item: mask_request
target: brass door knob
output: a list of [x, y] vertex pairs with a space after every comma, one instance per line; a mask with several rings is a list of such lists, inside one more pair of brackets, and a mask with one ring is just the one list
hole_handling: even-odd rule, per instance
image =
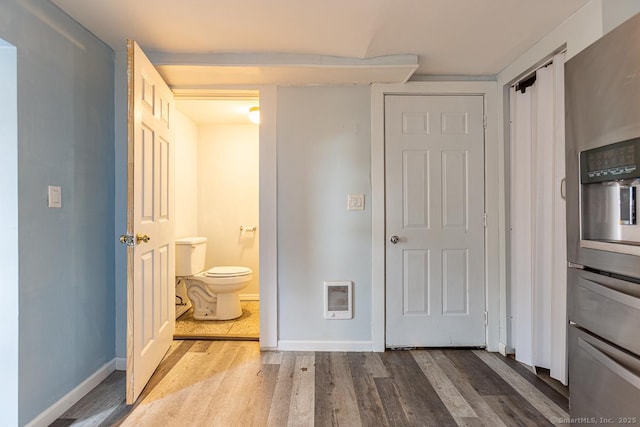
[[137, 234], [136, 235], [136, 243], [139, 244], [142, 242], [147, 243], [150, 239], [150, 237], [148, 235], [144, 234], [144, 235], [139, 233]]

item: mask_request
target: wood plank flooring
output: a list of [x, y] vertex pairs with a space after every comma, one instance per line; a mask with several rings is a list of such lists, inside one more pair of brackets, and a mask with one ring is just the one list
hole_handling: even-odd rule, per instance
[[57, 420], [52, 427], [73, 426], [335, 426], [539, 426], [559, 424], [568, 418], [568, 401], [562, 387], [539, 378], [513, 360], [482, 350], [434, 349], [378, 353], [310, 352], [260, 352], [258, 343], [238, 341], [176, 341], [148, 384], [136, 405], [124, 405], [124, 373], [117, 371]]

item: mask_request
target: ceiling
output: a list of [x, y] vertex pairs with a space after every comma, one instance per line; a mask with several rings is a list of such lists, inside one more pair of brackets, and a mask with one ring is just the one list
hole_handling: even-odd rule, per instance
[[240, 91], [189, 96], [194, 88], [242, 88], [265, 84], [290, 85], [393, 83], [405, 82], [414, 75], [449, 76], [494, 76], [589, 1], [587, 0], [216, 0], [50, 0], [116, 51], [125, 51], [127, 38], [137, 41], [178, 96], [176, 107], [197, 124], [247, 124], [247, 108], [257, 104], [257, 92]]
[[238, 0], [50, 0], [117, 51], [125, 50], [126, 39], [137, 40], [172, 87], [184, 87], [219, 83], [225, 85], [269, 84], [340, 84], [405, 81], [414, 74], [444, 76], [494, 76], [589, 1], [587, 0]]
[[197, 125], [217, 124], [232, 125], [253, 125], [248, 116], [249, 108], [260, 105], [257, 98], [239, 99], [188, 99], [176, 98], [175, 104], [177, 109], [184, 114]]

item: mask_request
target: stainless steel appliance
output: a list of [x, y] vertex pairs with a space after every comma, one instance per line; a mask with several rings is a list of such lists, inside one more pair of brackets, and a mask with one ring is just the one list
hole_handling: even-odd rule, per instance
[[569, 357], [570, 415], [572, 425], [595, 424], [626, 425], [640, 423], [640, 225], [638, 200], [640, 200], [640, 13], [612, 31], [566, 63], [565, 71], [566, 133], [566, 174], [568, 277]]

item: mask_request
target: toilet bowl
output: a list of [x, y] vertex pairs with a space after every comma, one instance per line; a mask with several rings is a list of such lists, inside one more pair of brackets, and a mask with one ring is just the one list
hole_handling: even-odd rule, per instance
[[204, 271], [206, 248], [206, 237], [192, 237], [176, 239], [176, 277], [186, 284], [187, 294], [193, 306], [193, 317], [197, 320], [228, 320], [242, 316], [242, 311], [240, 303], [239, 292], [247, 287], [252, 278], [252, 270], [246, 267], [238, 266], [218, 266]]
[[193, 305], [193, 317], [197, 320], [227, 320], [236, 318], [242, 315], [239, 292], [247, 287], [252, 278], [252, 271], [247, 267], [223, 266], [210, 269], [192, 276], [182, 278], [186, 282], [187, 294]]

